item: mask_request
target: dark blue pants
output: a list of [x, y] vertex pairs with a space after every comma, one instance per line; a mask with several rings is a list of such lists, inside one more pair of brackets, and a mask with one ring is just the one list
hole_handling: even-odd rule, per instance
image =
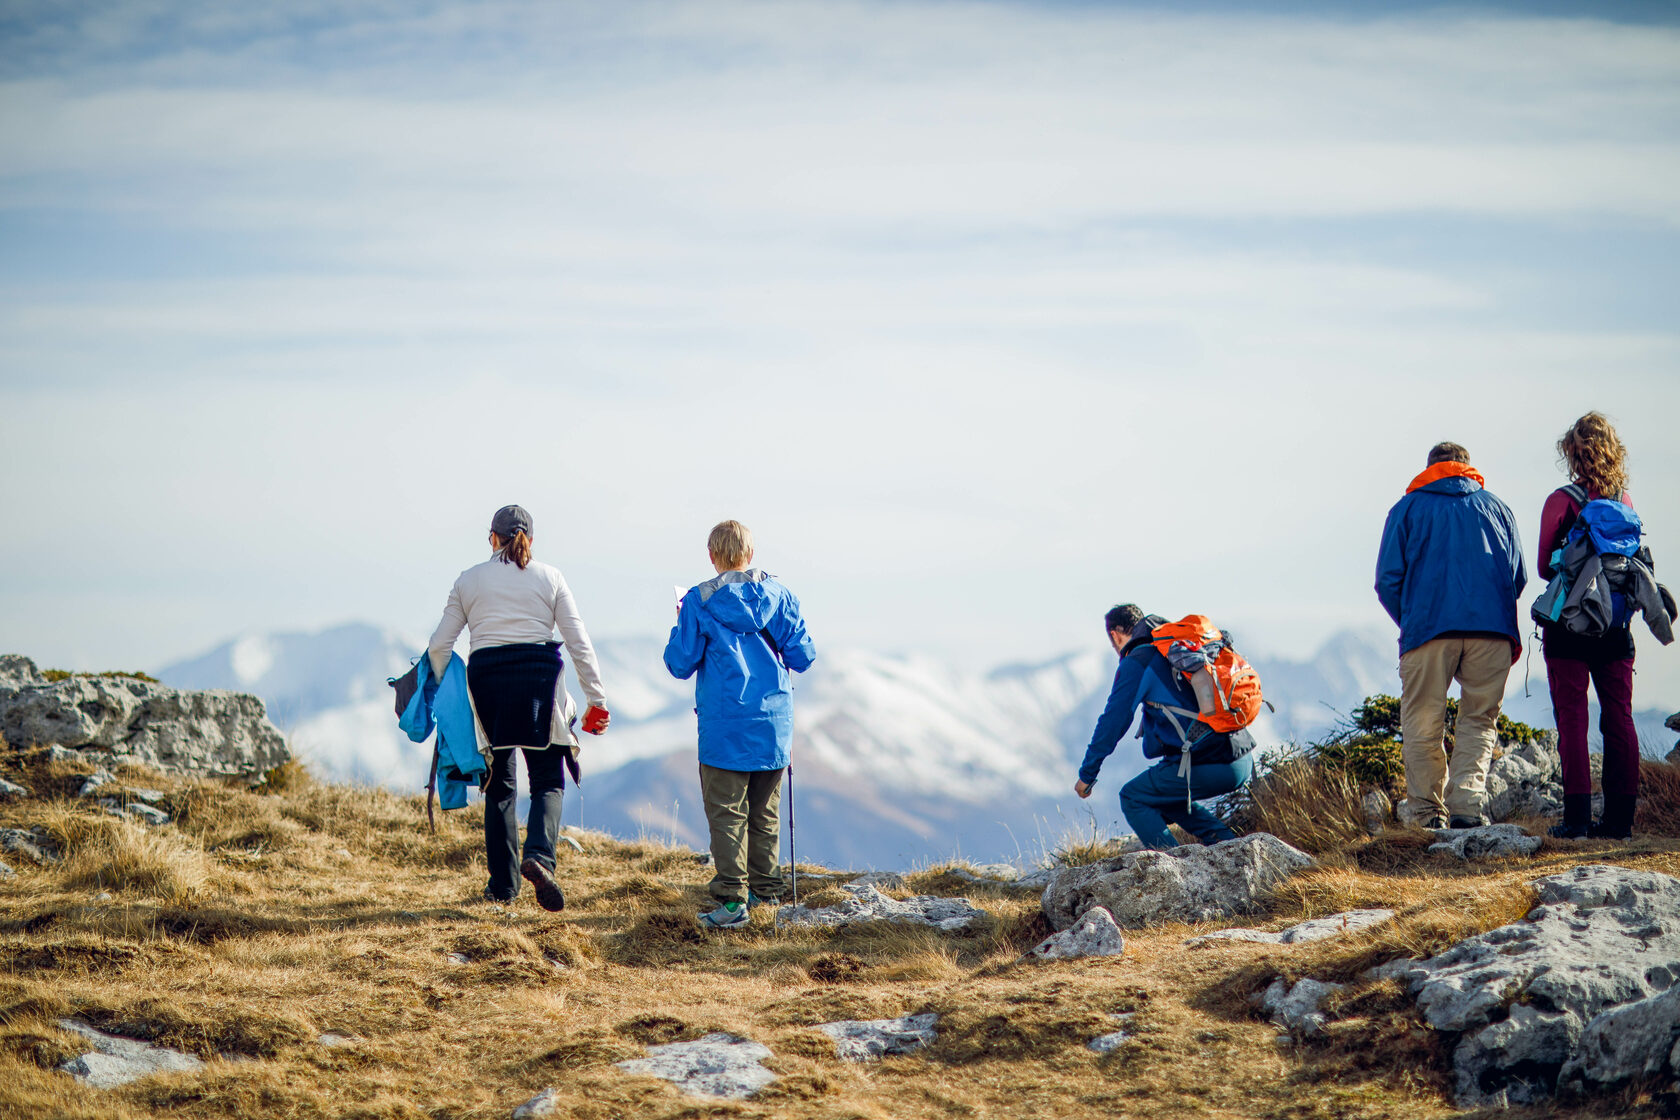
[[[1177, 824], [1206, 845], [1235, 838], [1235, 832], [1209, 809], [1195, 803], [1187, 809], [1187, 783], [1177, 775], [1179, 760], [1171, 757], [1151, 767], [1121, 787], [1119, 796], [1122, 809], [1128, 823], [1146, 848], [1167, 849], [1178, 845], [1168, 829], [1168, 824]], [[1232, 762], [1191, 766], [1189, 783], [1189, 799], [1198, 801], [1231, 792], [1245, 784], [1252, 774], [1252, 755], [1245, 755]]]
[[552, 872], [555, 866], [555, 850], [562, 809], [565, 752], [560, 746], [551, 746], [545, 749], [507, 748], [494, 750], [490, 780], [485, 792], [485, 840], [489, 873], [488, 890], [493, 896], [506, 900], [518, 895], [521, 880], [519, 873], [520, 856], [516, 800], [515, 753], [524, 754], [531, 798], [522, 857], [536, 860]]

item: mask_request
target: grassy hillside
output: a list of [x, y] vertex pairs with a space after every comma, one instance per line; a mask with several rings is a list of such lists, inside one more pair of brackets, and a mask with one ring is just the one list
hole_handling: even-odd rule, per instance
[[[1277, 926], [1358, 906], [1393, 906], [1400, 918], [1369, 933], [1296, 948], [1234, 943], [1186, 950], [1184, 925], [1129, 934], [1124, 957], [1050, 964], [1019, 964], [1018, 957], [1048, 932], [1033, 893], [967, 884], [938, 867], [910, 876], [913, 892], [967, 895], [992, 916], [985, 929], [958, 937], [898, 926], [777, 932], [763, 911], [749, 930], [704, 936], [694, 924], [709, 873], [687, 849], [578, 833], [583, 853], [562, 849], [560, 873], [571, 903], [561, 916], [541, 912], [527, 894], [507, 909], [484, 903], [480, 819], [451, 813], [430, 836], [420, 799], [317, 783], [289, 768], [261, 792], [127, 771], [124, 782], [163, 790], [174, 823], [148, 830], [74, 798], [84, 767], [0, 749], [5, 776], [29, 786], [37, 797], [0, 805], [0, 827], [45, 826], [66, 854], [47, 869], [7, 856], [19, 873], [0, 884], [0, 1116], [501, 1118], [544, 1087], [557, 1086], [571, 1117], [1125, 1117], [1437, 1117], [1457, 1114], [1443, 1095], [1443, 1051], [1390, 982], [1350, 986], [1335, 1005], [1342, 1017], [1319, 1042], [1290, 1043], [1248, 1009], [1246, 997], [1278, 974], [1348, 979], [1385, 958], [1421, 954], [1521, 916], [1533, 903], [1526, 880], [1582, 862], [1607, 861], [1680, 875], [1680, 842], [1551, 844], [1534, 860], [1463, 867], [1423, 853], [1421, 836], [1396, 833], [1326, 851], [1321, 869], [1296, 878], [1259, 921]], [[779, 1080], [752, 1100], [714, 1104], [612, 1068], [612, 1062], [719, 1029], [768, 1044]], [[82, 1088], [53, 1067], [80, 1051], [53, 1021], [69, 1015], [210, 1059], [202, 1073], [152, 1078], [111, 1092]], [[939, 1042], [920, 1054], [865, 1067], [840, 1062], [815, 1023], [939, 1011]], [[1674, 1102], [1631, 1093], [1545, 1115], [1657, 1115]], [[1135, 1039], [1103, 1057], [1083, 1046], [1129, 1010]], [[817, 904], [839, 894], [814, 868], [801, 893]]]

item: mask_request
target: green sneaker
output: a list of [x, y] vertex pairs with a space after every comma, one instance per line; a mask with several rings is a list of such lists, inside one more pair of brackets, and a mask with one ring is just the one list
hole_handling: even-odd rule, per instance
[[734, 928], [746, 925], [750, 922], [749, 908], [746, 904], [735, 902], [721, 903], [715, 910], [698, 915], [698, 920], [705, 928], [716, 929]]

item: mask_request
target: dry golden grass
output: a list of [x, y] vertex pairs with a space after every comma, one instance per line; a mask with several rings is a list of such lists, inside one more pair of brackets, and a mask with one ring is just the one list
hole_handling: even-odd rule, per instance
[[[557, 1086], [566, 1116], [859, 1118], [1040, 1117], [1447, 1117], [1439, 1037], [1420, 1029], [1397, 989], [1357, 979], [1370, 963], [1425, 953], [1523, 914], [1532, 877], [1592, 859], [1680, 873], [1680, 843], [1549, 844], [1535, 860], [1468, 867], [1426, 855], [1402, 832], [1326, 850], [1322, 868], [1291, 880], [1257, 921], [1279, 925], [1355, 906], [1389, 905], [1397, 921], [1357, 936], [1288, 949], [1231, 942], [1187, 951], [1183, 925], [1130, 933], [1123, 958], [1049, 964], [1023, 963], [1021, 954], [1049, 932], [1033, 893], [964, 883], [942, 864], [908, 875], [910, 890], [968, 895], [991, 916], [982, 928], [957, 936], [902, 926], [778, 930], [764, 911], [745, 930], [707, 936], [695, 924], [709, 873], [686, 848], [575, 832], [584, 852], [561, 851], [569, 909], [551, 916], [525, 896], [506, 909], [485, 904], [479, 819], [450, 813], [430, 835], [419, 798], [319, 784], [295, 768], [252, 791], [130, 772], [124, 780], [163, 789], [176, 823], [144, 830], [76, 802], [77, 770], [16, 757], [8, 773], [53, 797], [0, 807], [0, 826], [45, 825], [65, 849], [65, 862], [0, 881], [0, 1117], [343, 1117], [460, 1120], [500, 1117], [544, 1087]], [[611, 1066], [654, 1045], [716, 1030], [733, 1031], [768, 1044], [778, 1082], [747, 1102], [703, 1102]], [[53, 1023], [65, 1015], [197, 1053], [209, 1062], [200, 1074], [156, 1077], [108, 1093], [82, 1088], [54, 1068], [78, 1049]], [[1344, 1017], [1323, 1041], [1281, 1048], [1245, 998], [1274, 975], [1353, 980], [1338, 1002]], [[921, 1055], [861, 1067], [840, 1062], [815, 1025], [836, 1019], [888, 1017], [927, 1010], [941, 1013], [939, 1042]], [[1635, 1093], [1567, 1116], [1658, 1115], [1665, 1102]], [[1136, 1039], [1106, 1057], [1083, 1047], [1125, 1011]], [[812, 872], [801, 901], [834, 899], [839, 879]], [[350, 1040], [332, 1048], [317, 1041], [327, 1031]]]

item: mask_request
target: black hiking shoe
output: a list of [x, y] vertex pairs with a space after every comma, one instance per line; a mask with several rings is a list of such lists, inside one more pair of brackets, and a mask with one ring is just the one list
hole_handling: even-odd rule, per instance
[[1588, 835], [1593, 838], [1612, 839], [1631, 839], [1637, 800], [1636, 796], [1605, 794], [1603, 813], [1600, 822], [1589, 826]]
[[564, 893], [551, 872], [535, 859], [527, 858], [522, 863], [520, 869], [522, 877], [532, 883], [538, 903], [545, 910], [556, 912], [563, 910], [565, 905]]
[[1576, 839], [1588, 837], [1591, 827], [1591, 795], [1566, 794], [1563, 799], [1564, 807], [1563, 817], [1560, 823], [1549, 829], [1549, 836], [1559, 839]]
[[1469, 816], [1454, 815], [1450, 818], [1447, 828], [1456, 830], [1471, 829], [1486, 826], [1489, 822], [1485, 815]]

